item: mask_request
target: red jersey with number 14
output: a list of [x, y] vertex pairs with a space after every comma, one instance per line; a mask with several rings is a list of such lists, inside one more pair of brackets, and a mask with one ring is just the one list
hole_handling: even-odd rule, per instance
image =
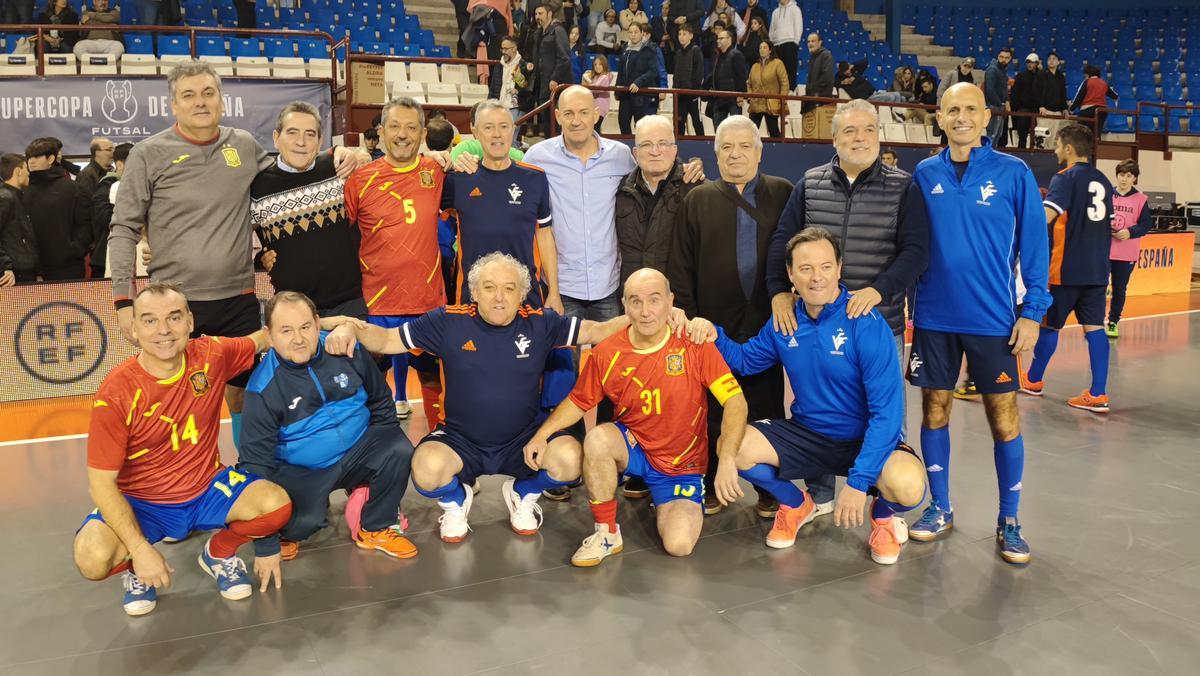
[[175, 504], [188, 501], [208, 489], [215, 474], [221, 469], [217, 442], [226, 381], [251, 367], [256, 350], [252, 338], [216, 338], [204, 336], [188, 341], [183, 365], [177, 374], [163, 381], [153, 377], [132, 357], [117, 366], [102, 382], [94, 401], [88, 436], [88, 466], [99, 470], [118, 471], [118, 488], [127, 496], [154, 503]]
[[435, 160], [419, 157], [408, 167], [395, 168], [384, 157], [357, 169], [345, 183], [344, 199], [347, 219], [361, 231], [360, 255], [363, 295], [371, 316], [417, 315], [444, 305], [446, 300], [437, 235], [437, 223], [445, 174]]
[[729, 398], [741, 393], [741, 387], [713, 344], [696, 345], [671, 333], [657, 346], [643, 350], [634, 348], [625, 329], [595, 346], [570, 397], [571, 401], [584, 410], [592, 409], [604, 396], [614, 402], [616, 419], [627, 427], [645, 451], [652, 467], [667, 475], [703, 474], [707, 467], [707, 388], [722, 406]]

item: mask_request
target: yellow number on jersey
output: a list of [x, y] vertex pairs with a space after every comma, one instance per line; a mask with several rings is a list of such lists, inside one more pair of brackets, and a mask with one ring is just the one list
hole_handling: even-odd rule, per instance
[[412, 197], [403, 200], [403, 207], [405, 214], [405, 223], [410, 224], [414, 223], [416, 219], [416, 213]]
[[228, 473], [229, 483], [230, 486], [235, 486], [246, 481], [247, 477], [244, 475], [236, 471], [231, 469]]
[[181, 438], [190, 441], [194, 445], [198, 444], [198, 432], [193, 415], [189, 415], [185, 423], [184, 429]]
[[640, 396], [644, 402], [641, 411], [645, 414], [661, 414], [661, 392], [659, 388], [651, 390], [642, 390]]

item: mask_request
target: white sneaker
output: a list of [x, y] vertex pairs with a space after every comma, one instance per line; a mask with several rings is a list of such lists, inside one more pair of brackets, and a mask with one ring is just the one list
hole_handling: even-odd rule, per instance
[[395, 406], [396, 417], [401, 420], [408, 419], [412, 413], [412, 407], [407, 401], [401, 400], [403, 401], [396, 401]]
[[510, 525], [513, 531], [520, 535], [536, 535], [543, 520], [542, 510], [537, 501], [540, 496], [540, 491], [521, 497], [514, 489], [515, 479], [509, 479], [502, 484], [502, 496], [510, 514]]
[[473, 492], [466, 490], [463, 504], [459, 505], [451, 503], [437, 503], [445, 512], [438, 518], [441, 539], [445, 542], [455, 543], [464, 540], [470, 529], [468, 521], [468, 517], [473, 501]]
[[608, 556], [619, 553], [623, 550], [623, 542], [619, 525], [616, 533], [610, 533], [604, 524], [595, 524], [595, 533], [584, 540], [571, 559], [571, 564], [580, 567], [590, 567], [599, 565]]
[[894, 529], [899, 543], [903, 545], [909, 540], [909, 533], [907, 523], [903, 517], [899, 516], [893, 516], [894, 525]]
[[131, 616], [140, 616], [151, 612], [156, 606], [156, 589], [143, 583], [132, 571], [126, 571], [123, 576], [123, 584], [125, 591], [123, 602], [124, 611]]
[[477, 478], [471, 486], [471, 491], [474, 495], [478, 495], [481, 490], [481, 486], [480, 482]]
[[814, 518], [820, 516], [832, 513], [835, 507], [835, 500], [822, 503], [815, 503], [813, 516]]

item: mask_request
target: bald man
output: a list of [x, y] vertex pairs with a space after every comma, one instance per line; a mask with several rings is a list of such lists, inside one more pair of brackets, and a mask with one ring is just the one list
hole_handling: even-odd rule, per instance
[[[526, 447], [526, 458], [540, 456], [551, 435], [580, 421], [603, 397], [615, 402], [618, 414], [614, 422], [596, 425], [585, 437], [583, 472], [595, 521], [595, 532], [585, 539], [570, 561], [574, 566], [595, 566], [623, 549], [622, 535], [616, 520], [615, 491], [619, 472], [644, 479], [654, 502], [658, 530], [668, 555], [690, 555], [698, 539], [703, 521], [704, 475], [708, 462], [707, 389], [724, 408], [718, 454], [731, 458], [736, 455], [746, 429], [747, 404], [739, 384], [714, 346], [706, 341], [698, 345], [675, 335], [666, 324], [675, 299], [662, 272], [644, 268], [633, 273], [625, 284], [623, 302], [630, 326], [597, 344], [570, 396], [549, 416]], [[692, 330], [692, 340], [708, 338]], [[705, 324], [694, 320], [689, 329]]]
[[[915, 541], [931, 541], [949, 533], [954, 523], [948, 483], [950, 447], [949, 419], [953, 393], [964, 355], [983, 400], [993, 440], [1000, 499], [996, 536], [1000, 556], [1007, 562], [1020, 565], [1030, 560], [1029, 546], [1022, 536], [1017, 514], [1022, 485], [1024, 449], [1016, 402], [1019, 377], [1017, 355], [1032, 348], [1051, 299], [1048, 289], [1048, 244], [1044, 211], [1034, 174], [1022, 160], [994, 150], [984, 133], [991, 117], [981, 90], [970, 83], [959, 83], [946, 90], [936, 116], [947, 137], [949, 147], [919, 163], [913, 177], [923, 194], [930, 222], [929, 266], [917, 282], [913, 342], [907, 366], [909, 382], [922, 389], [923, 413], [921, 444], [933, 500], [909, 533]], [[1016, 306], [1016, 260], [1026, 289], [1023, 307]]]

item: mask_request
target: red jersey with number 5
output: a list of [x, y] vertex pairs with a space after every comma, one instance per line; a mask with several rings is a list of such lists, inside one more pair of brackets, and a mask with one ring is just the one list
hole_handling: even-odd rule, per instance
[[213, 477], [221, 468], [217, 441], [226, 380], [252, 367], [256, 348], [252, 338], [217, 338], [204, 336], [189, 341], [181, 371], [164, 381], [153, 377], [132, 357], [118, 365], [103, 381], [94, 400], [88, 436], [88, 466], [99, 470], [118, 471], [118, 488], [127, 496], [154, 503], [177, 504], [196, 497], [209, 488]]
[[360, 258], [363, 292], [370, 316], [418, 315], [444, 305], [446, 300], [437, 235], [437, 223], [445, 174], [434, 159], [420, 157], [409, 167], [396, 168], [382, 158], [357, 169], [345, 183], [344, 198], [347, 217], [361, 232]]
[[703, 474], [707, 467], [707, 388], [722, 406], [729, 398], [741, 393], [740, 386], [713, 344], [696, 345], [671, 333], [657, 346], [644, 350], [634, 348], [625, 329], [595, 346], [570, 397], [571, 401], [584, 410], [592, 409], [604, 396], [614, 402], [616, 419], [627, 427], [645, 451], [651, 466], [666, 475]]

